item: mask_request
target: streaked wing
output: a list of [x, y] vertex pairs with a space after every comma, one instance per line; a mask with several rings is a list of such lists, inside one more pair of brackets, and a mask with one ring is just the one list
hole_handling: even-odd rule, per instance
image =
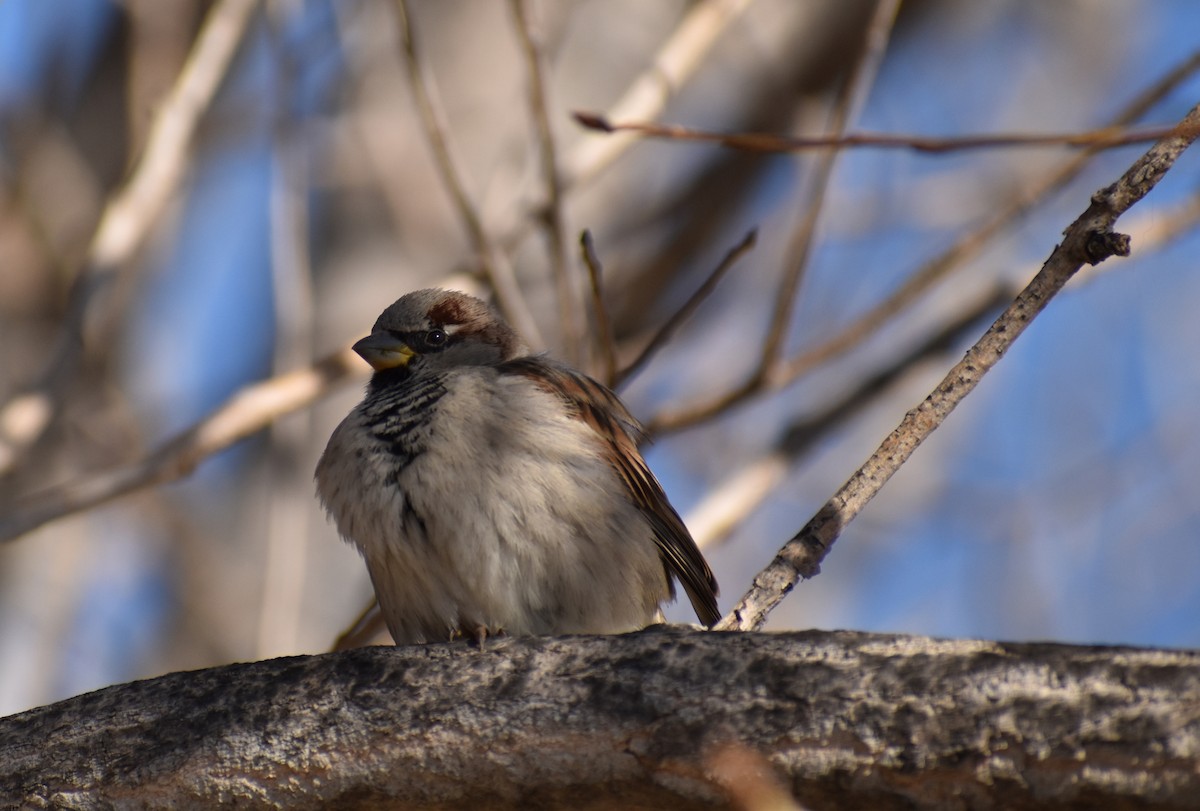
[[720, 618], [716, 600], [718, 589], [714, 576], [679, 515], [670, 504], [661, 486], [647, 466], [637, 447], [637, 440], [643, 437], [641, 426], [620, 401], [608, 388], [584, 375], [540, 357], [522, 357], [500, 364], [500, 373], [525, 376], [544, 390], [562, 399], [573, 415], [591, 427], [603, 444], [607, 459], [627, 489], [633, 502], [650, 522], [669, 580], [674, 576], [681, 582], [701, 622], [710, 627]]

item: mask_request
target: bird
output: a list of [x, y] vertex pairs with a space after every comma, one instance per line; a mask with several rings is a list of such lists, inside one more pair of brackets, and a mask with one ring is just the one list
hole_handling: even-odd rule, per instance
[[506, 636], [626, 633], [662, 622], [661, 605], [676, 597], [675, 580], [681, 584], [702, 624], [711, 628], [718, 620], [718, 585], [707, 562], [637, 448], [644, 430], [615, 393], [594, 379], [544, 354], [532, 354], [516, 332], [486, 302], [461, 292], [427, 288], [403, 295], [380, 314], [370, 334], [352, 347], [374, 370], [362, 400], [334, 429], [315, 471], [317, 494], [343, 539], [357, 547], [364, 558], [385, 623], [397, 645]]

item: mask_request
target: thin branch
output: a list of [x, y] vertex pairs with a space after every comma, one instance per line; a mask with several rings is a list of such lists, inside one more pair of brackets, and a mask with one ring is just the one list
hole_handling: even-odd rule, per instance
[[774, 154], [829, 149], [842, 150], [858, 148], [901, 149], [930, 154], [939, 154], [970, 150], [1059, 146], [1094, 149], [1110, 149], [1154, 141], [1173, 134], [1188, 135], [1175, 126], [1156, 126], [1132, 128], [1111, 127], [1068, 133], [992, 133], [942, 137], [911, 134], [866, 132], [807, 137], [797, 137], [765, 133], [717, 133], [683, 126], [633, 122], [611, 123], [602, 115], [576, 110], [571, 116], [582, 126], [595, 131], [617, 133], [635, 133], [647, 138], [680, 141], [712, 143], [739, 150]]
[[529, 104], [537, 139], [540, 167], [546, 195], [545, 206], [537, 220], [541, 225], [547, 241], [551, 268], [556, 287], [560, 317], [560, 331], [565, 356], [572, 362], [582, 363], [581, 345], [583, 320], [579, 316], [577, 285], [570, 273], [567, 257], [561, 186], [557, 161], [556, 145], [548, 110], [546, 83], [541, 49], [535, 40], [525, 0], [510, 0], [510, 7], [529, 78]]
[[220, 0], [209, 12], [185, 64], [169, 95], [164, 99], [150, 129], [145, 148], [124, 185], [108, 201], [89, 246], [85, 262], [73, 283], [61, 334], [39, 382], [31, 390], [18, 395], [0, 409], [0, 443], [10, 446], [0, 453], [0, 461], [10, 469], [47, 428], [58, 411], [63, 390], [75, 376], [83, 351], [87, 322], [93, 319], [103, 295], [113, 287], [119, 271], [131, 261], [182, 178], [194, 130], [225, 76], [258, 0]]
[[[761, 352], [758, 367], [750, 377], [753, 382], [763, 378], [780, 358], [787, 333], [790, 327], [799, 289], [807, 268], [826, 194], [840, 155], [839, 151], [826, 151], [819, 157], [807, 199], [802, 207], [804, 212], [791, 239], [784, 261], [787, 268], [776, 294], [774, 312]], [[859, 114], [873, 85], [902, 0], [879, 0], [868, 26], [862, 52], [838, 94], [828, 131], [839, 136]]]
[[[744, 381], [707, 404], [708, 414], [719, 413], [747, 399], [760, 391], [766, 379], [779, 361], [792, 319], [799, 289], [806, 271], [825, 198], [840, 152], [829, 149], [818, 158], [806, 199], [801, 206], [803, 213], [792, 235], [784, 260], [785, 269], [774, 297], [774, 308], [755, 368]], [[879, 0], [869, 24], [862, 51], [838, 94], [827, 130], [833, 137], [839, 137], [859, 113], [872, 86], [902, 0]], [[660, 427], [651, 422], [652, 432]]]
[[[957, 345], [974, 326], [1018, 295], [1021, 287], [1014, 282], [996, 286], [970, 304], [929, 338], [877, 371], [849, 392], [814, 415], [791, 421], [772, 448], [713, 487], [684, 520], [700, 548], [710, 548], [720, 544], [765, 501], [815, 442], [841, 426], [894, 385], [900, 375]], [[1170, 210], [1155, 210], [1134, 220], [1132, 214], [1125, 222], [1129, 231], [1138, 234], [1139, 257], [1161, 249], [1184, 234], [1192, 232], [1200, 221], [1200, 194], [1195, 194]], [[1066, 288], [1093, 283], [1101, 276], [1121, 267], [1123, 262], [1107, 262], [1085, 275], [1075, 275]], [[1023, 277], [1030, 280], [1037, 273], [1033, 267]]]
[[203, 460], [266, 427], [281, 415], [310, 404], [342, 381], [365, 370], [361, 360], [347, 347], [315, 363], [311, 367], [279, 376], [248, 386], [231, 397], [225, 404], [146, 458], [135, 463], [89, 476], [17, 502], [0, 521], [0, 542], [13, 540], [57, 519], [98, 506], [140, 489], [177, 480], [187, 475]]
[[659, 329], [635, 359], [627, 366], [619, 371], [615, 377], [615, 383], [619, 386], [637, 374], [653, 356], [674, 334], [677, 330], [699, 307], [702, 302], [713, 292], [728, 270], [732, 268], [740, 258], [755, 246], [757, 239], [757, 229], [751, 229], [740, 242], [728, 251], [721, 261], [692, 295]]
[[[610, 118], [648, 120], [658, 116], [669, 100], [693, 75], [724, 31], [754, 0], [698, 0], [691, 8], [654, 56], [649, 66], [638, 75], [607, 113]], [[594, 179], [639, 140], [635, 135], [616, 134], [607, 138], [586, 138], [576, 142], [566, 153], [559, 167], [560, 190], [567, 195]], [[514, 250], [530, 233], [529, 217], [521, 216], [506, 229], [500, 241], [509, 250]]]
[[[653, 119], [663, 110], [667, 102], [704, 62], [705, 57], [723, 32], [750, 4], [751, 0], [704, 0], [693, 5], [682, 21], [655, 56], [651, 64], [633, 82], [618, 101], [608, 109], [608, 117], [615, 119]], [[585, 139], [565, 156], [561, 177], [564, 188], [582, 185], [602, 172], [638, 140], [632, 136], [603, 139]]]
[[749, 463], [711, 490], [693, 510], [686, 522], [697, 544], [704, 548], [715, 546], [725, 540], [739, 524], [768, 499], [775, 488], [795, 464], [818, 440], [843, 426], [894, 387], [899, 379], [922, 364], [949, 351], [986, 317], [1009, 302], [1017, 292], [1006, 285], [998, 285], [933, 334], [863, 379], [853, 388], [814, 414], [792, 420], [782, 431], [773, 448], [761, 457]]
[[1063, 242], [1055, 248], [1039, 273], [920, 405], [912, 410], [857, 471], [780, 551], [734, 608], [717, 626], [721, 629], [755, 629], [761, 627], [770, 611], [789, 593], [800, 577], [811, 578], [819, 572], [819, 565], [845, 526], [861, 511], [928, 436], [935, 430], [1003, 355], [1033, 319], [1084, 264], [1095, 265], [1112, 256], [1129, 255], [1130, 238], [1111, 229], [1117, 219], [1156, 185], [1200, 131], [1200, 104], [1182, 120], [1184, 135], [1173, 135], [1157, 143], [1115, 183], [1095, 193], [1087, 210], [1065, 230]]
[[590, 285], [594, 320], [596, 324], [596, 341], [604, 366], [604, 382], [611, 387], [615, 385], [617, 380], [617, 362], [615, 345], [612, 333], [611, 323], [603, 295], [602, 274], [602, 266], [596, 253], [593, 239], [590, 231], [585, 229], [580, 236], [581, 251], [588, 274]]
[[[1031, 187], [1010, 201], [1008, 205], [970, 233], [924, 264], [890, 295], [820, 344], [803, 351], [773, 368], [759, 384], [742, 393], [745, 383], [732, 391], [695, 404], [666, 408], [648, 422], [648, 430], [656, 434], [680, 430], [708, 420], [754, 395], [786, 386], [831, 359], [855, 347], [908, 307], [927, 291], [975, 256], [995, 237], [1052, 193], [1078, 177], [1099, 150], [1093, 148], [1070, 158]], [[1159, 101], [1200, 68], [1199, 49], [1138, 94], [1116, 115], [1110, 128], [1123, 126], [1143, 116]]]
[[463, 179], [465, 175], [452, 149], [448, 135], [448, 127], [435, 85], [426, 75], [420, 57], [407, 0], [396, 0], [397, 20], [410, 87], [438, 172], [462, 223], [483, 274], [494, 290], [501, 310], [526, 341], [537, 347], [544, 346], [544, 342], [518, 284], [511, 265], [502, 258], [486, 232], [480, 216], [466, 191]]

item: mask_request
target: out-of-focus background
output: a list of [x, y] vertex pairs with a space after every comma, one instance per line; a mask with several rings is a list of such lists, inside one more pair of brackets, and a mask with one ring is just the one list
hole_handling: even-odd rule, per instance
[[[700, 308], [620, 392], [657, 435], [647, 457], [710, 556], [728, 609], [758, 571], [939, 378], [1041, 262], [1094, 190], [1115, 180], [1145, 145], [1085, 154], [1062, 146], [927, 153], [874, 149], [783, 155], [741, 153], [709, 144], [619, 139], [583, 130], [568, 115], [576, 109], [718, 130], [818, 134], [846, 115], [849, 129], [932, 135], [1082, 131], [1114, 123], [1173, 124], [1200, 98], [1200, 8], [1191, 0], [907, 1], [895, 17], [869, 0], [528, 0], [410, 0], [406, 10], [420, 81], [431, 89], [466, 198], [481, 222], [482, 244], [449, 191], [417, 109], [400, 5], [392, 0], [3, 0], [0, 4], [0, 522], [21, 514], [25, 498], [138, 462], [251, 382], [302, 367], [364, 335], [380, 310], [403, 292], [437, 283], [490, 290], [481, 267], [516, 276], [509, 309], [536, 325], [543, 346], [603, 375], [578, 234], [592, 230], [620, 362], [628, 364], [752, 226], [759, 237]], [[1084, 272], [844, 534], [815, 580], [802, 583], [772, 617], [769, 628], [836, 627], [943, 635], [1198, 647], [1200, 640], [1200, 241], [1196, 227], [1200, 158], [1187, 153], [1163, 183], [1119, 224], [1133, 236], [1134, 257]], [[370, 598], [365, 568], [317, 508], [310, 474], [332, 428], [359, 397], [364, 374], [203, 464], [187, 479], [53, 522], [0, 546], [0, 715], [135, 677], [238, 660], [326, 650]], [[752, 377], [789, 272], [802, 268], [772, 382], [713, 414], [680, 418]], [[529, 55], [538, 54], [561, 200], [549, 206]], [[186, 151], [158, 166], [154, 145], [179, 135], [151, 127], [164, 114], [184, 128]], [[167, 194], [130, 200], [115, 195], [145, 177]], [[907, 285], [918, 289], [885, 318], [871, 315]], [[817, 213], [809, 249], [798, 236]], [[865, 338], [841, 340], [861, 323]]]

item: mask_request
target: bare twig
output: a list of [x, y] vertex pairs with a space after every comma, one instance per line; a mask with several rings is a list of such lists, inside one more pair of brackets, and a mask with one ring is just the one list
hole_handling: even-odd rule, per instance
[[530, 110], [537, 139], [541, 170], [546, 196], [545, 205], [537, 219], [542, 226], [547, 242], [552, 273], [556, 287], [560, 317], [560, 330], [564, 353], [568, 360], [577, 363], [583, 362], [581, 347], [583, 319], [579, 317], [579, 293], [567, 261], [565, 229], [555, 140], [548, 110], [547, 93], [542, 54], [533, 34], [526, 0], [509, 0], [521, 50], [524, 56], [528, 73]]
[[788, 594], [800, 577], [810, 578], [819, 572], [820, 563], [844, 528], [878, 492], [918, 447], [993, 367], [1032, 320], [1084, 264], [1095, 265], [1113, 255], [1129, 255], [1129, 237], [1111, 230], [1116, 220], [1155, 186], [1200, 132], [1200, 106], [1194, 107], [1182, 121], [1184, 134], [1170, 136], [1157, 143], [1115, 183], [1095, 193], [1087, 210], [1065, 230], [1063, 242], [1055, 248], [1037, 275], [955, 367], [920, 405], [912, 410], [859, 469], [779, 552], [771, 563], [755, 579], [750, 589], [717, 627], [721, 629], [753, 629], [761, 627], [770, 611]]
[[[799, 289], [807, 267], [826, 193], [840, 153], [832, 150], [823, 153], [818, 159], [805, 202], [801, 206], [802, 214], [792, 235], [784, 261], [785, 269], [774, 297], [773, 313], [755, 368], [743, 382], [706, 404], [706, 414], [715, 414], [747, 399], [759, 391], [780, 360], [786, 336], [790, 327]], [[877, 5], [869, 24], [862, 52], [842, 87], [834, 104], [828, 130], [833, 138], [840, 136], [859, 112], [873, 83], [900, 5], [900, 0], [881, 0]], [[662, 425], [652, 420], [651, 431], [658, 430]]]
[[[611, 119], [652, 119], [660, 113], [670, 98], [695, 71], [721, 34], [750, 4], [750, 0], [704, 0], [694, 4], [682, 21], [655, 56], [652, 63], [634, 81], [607, 113]], [[564, 188], [580, 185], [598, 175], [638, 140], [631, 135], [602, 139], [585, 139], [567, 154], [563, 162], [561, 177]]]
[[773, 448], [764, 455], [744, 466], [710, 491], [687, 518], [687, 524], [695, 540], [702, 548], [718, 545], [768, 498], [797, 460], [803, 457], [816, 441], [844, 425], [892, 388], [902, 376], [929, 360], [950, 351], [984, 318], [1009, 302], [1018, 291], [1000, 284], [963, 309], [962, 313], [930, 336], [860, 381], [854, 388], [814, 414], [794, 420], [784, 428]]
[[741, 257], [755, 246], [757, 238], [757, 229], [751, 229], [738, 244], [731, 248], [692, 296], [670, 317], [664, 323], [634, 360], [627, 366], [619, 371], [615, 378], [615, 383], [619, 386], [637, 374], [659, 349], [673, 336], [676, 331], [695, 311], [717, 286], [726, 273]]
[[448, 137], [448, 129], [434, 83], [426, 77], [419, 53], [407, 0], [396, 0], [397, 15], [407, 74], [420, 118], [439, 173], [466, 232], [482, 272], [494, 290], [501, 310], [527, 342], [537, 347], [543, 346], [544, 342], [518, 284], [511, 265], [499, 253], [487, 233], [480, 216], [466, 191], [463, 171], [455, 156]]
[[[672, 96], [694, 73], [727, 27], [751, 4], [752, 0], [697, 0], [655, 55], [647, 69], [637, 76], [607, 114], [612, 119], [652, 119], [658, 115]], [[607, 138], [584, 138], [568, 150], [560, 163], [558, 177], [560, 192], [567, 195], [594, 179], [640, 139], [631, 134], [615, 134]], [[501, 242], [508, 249], [515, 249], [530, 233], [529, 217], [522, 216], [505, 229]]]
[[593, 308], [593, 317], [596, 324], [596, 342], [603, 364], [605, 384], [611, 387], [617, 383], [617, 362], [615, 345], [611, 328], [611, 323], [603, 295], [602, 266], [596, 253], [593, 239], [590, 231], [585, 229], [581, 235], [581, 251], [589, 278]]
[[[928, 290], [981, 251], [994, 237], [1037, 205], [1048, 195], [1077, 177], [1099, 150], [1093, 148], [1070, 158], [1013, 200], [1003, 209], [914, 272], [893, 293], [818, 345], [803, 351], [771, 369], [755, 388], [734, 397], [743, 386], [701, 402], [678, 407], [669, 406], [648, 422], [649, 430], [655, 434], [684, 429], [707, 420], [753, 395], [784, 387], [831, 359], [855, 347], [915, 301]], [[1123, 126], [1146, 114], [1150, 108], [1200, 68], [1200, 51], [1196, 51], [1137, 95], [1116, 115], [1110, 128]]]
[[[791, 239], [784, 261], [787, 269], [776, 293], [774, 313], [762, 349], [758, 367], [751, 376], [754, 386], [776, 364], [782, 352], [784, 341], [791, 323], [799, 288], [806, 271], [828, 187], [840, 154], [836, 151], [827, 151], [819, 157], [803, 212]], [[859, 114], [872, 87], [902, 0], [879, 0], [869, 23], [863, 49], [839, 93], [828, 130], [835, 135], [840, 135]]]
[[1172, 126], [1156, 126], [1132, 128], [1112, 127], [1069, 133], [994, 133], [940, 137], [908, 134], [865, 132], [807, 137], [797, 137], [765, 133], [718, 133], [681, 126], [631, 122], [613, 123], [600, 114], [578, 111], [571, 115], [584, 127], [596, 131], [616, 133], [635, 133], [647, 138], [710, 143], [751, 152], [782, 153], [829, 149], [843, 150], [855, 148], [900, 149], [936, 154], [970, 150], [1059, 146], [1094, 149], [1109, 149], [1154, 141], [1172, 134], [1187, 134]]
[[98, 303], [139, 248], [183, 175], [187, 154], [195, 128], [227, 71], [257, 1], [253, 0], [221, 0], [212, 7], [179, 76], [153, 122], [143, 153], [122, 188], [108, 201], [89, 246], [85, 264], [74, 280], [61, 333], [40, 381], [0, 409], [0, 443], [8, 446], [0, 457], [11, 469], [24, 451], [42, 435], [59, 409], [62, 389], [73, 379], [81, 359], [88, 319], [95, 318]]
[[[817, 414], [791, 422], [768, 452], [745, 465], [711, 489], [686, 517], [686, 523], [697, 544], [704, 549], [719, 545], [770, 496], [789, 471], [817, 440], [835, 430], [890, 388], [901, 374], [952, 348], [981, 320], [1002, 307], [1019, 294], [1021, 285], [1014, 282], [996, 286], [967, 305], [935, 334], [870, 376], [852, 390], [824, 408]], [[1139, 256], [1144, 257], [1196, 228], [1200, 220], [1200, 194], [1195, 194], [1169, 210], [1155, 210], [1136, 219], [1131, 214], [1125, 223], [1128, 230], [1138, 235]], [[1090, 273], [1073, 277], [1066, 289], [1093, 282], [1103, 275], [1121, 267], [1123, 262], [1105, 262]], [[1027, 280], [1036, 275], [1036, 268], [1032, 268], [1022, 277]]]
[[366, 367], [350, 349], [346, 348], [317, 362], [310, 367], [251, 385], [232, 396], [225, 404], [146, 458], [132, 464], [90, 476], [18, 502], [0, 521], [0, 541], [13, 540], [49, 522], [108, 502], [118, 497], [143, 488], [176, 480], [186, 476], [204, 459], [268, 426], [279, 416], [307, 405], [353, 374], [366, 371]]

